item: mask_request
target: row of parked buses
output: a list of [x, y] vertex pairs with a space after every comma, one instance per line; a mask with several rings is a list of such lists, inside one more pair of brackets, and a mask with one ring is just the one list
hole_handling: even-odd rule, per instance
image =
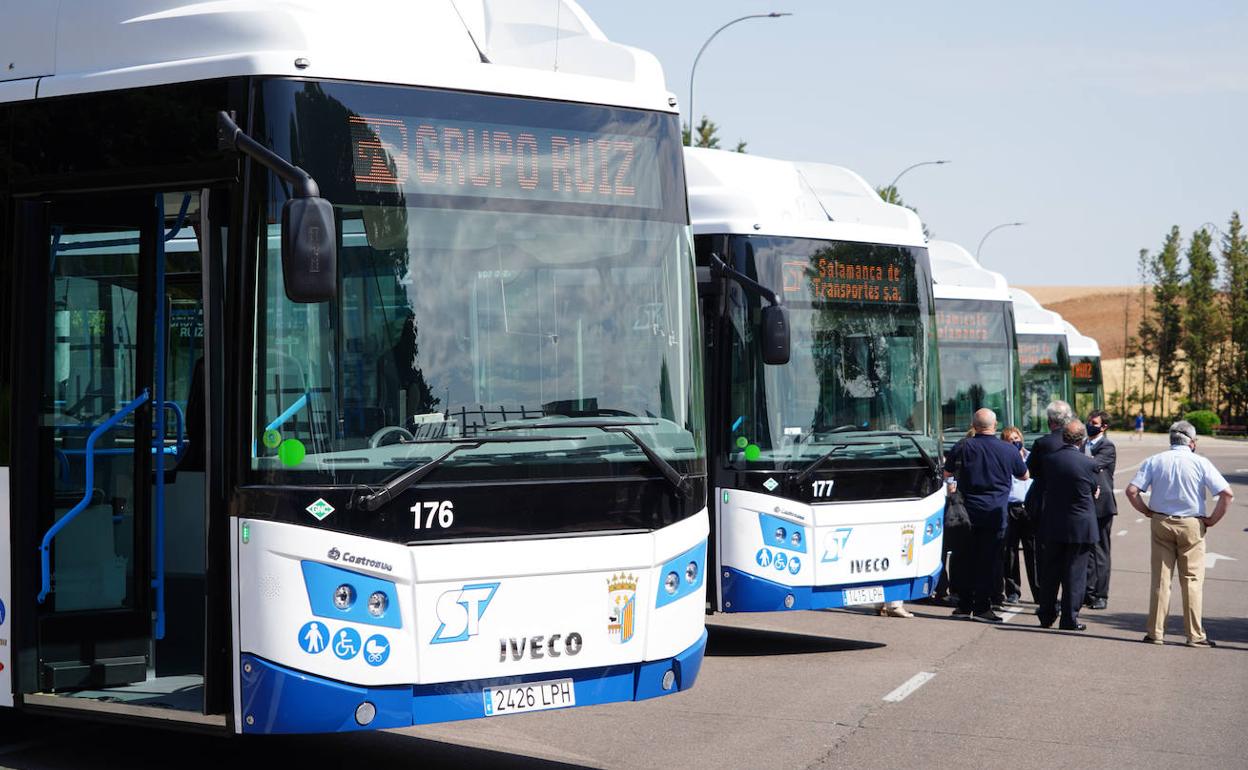
[[609, 41], [574, 2], [374, 2], [366, 12], [344, 4], [61, 0], [37, 4], [0, 3], [0, 191], [0, 704], [29, 711], [252, 733], [312, 732], [391, 727], [661, 696], [693, 686], [705, 647], [704, 613], [823, 608], [926, 596], [938, 571], [944, 507], [939, 467], [943, 437], [985, 404], [1036, 432], [1044, 402], [1100, 375], [1093, 355], [1069, 342], [1062, 324], [952, 244], [928, 243], [913, 212], [883, 203], [861, 178], [843, 168], [681, 148], [677, 106], [652, 55]]

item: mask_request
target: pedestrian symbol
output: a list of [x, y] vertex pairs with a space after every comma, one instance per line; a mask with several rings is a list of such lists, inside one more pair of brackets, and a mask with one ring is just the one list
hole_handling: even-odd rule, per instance
[[766, 567], [770, 566], [772, 559], [772, 552], [767, 548], [760, 548], [756, 555], [756, 561], [760, 567]]
[[304, 625], [300, 630], [298, 636], [298, 643], [307, 654], [317, 654], [325, 648], [328, 634], [328, 629], [316, 620]]
[[364, 654], [366, 662], [372, 666], [380, 666], [384, 664], [388, 658], [390, 650], [389, 644], [387, 640], [383, 635], [377, 634], [369, 638], [364, 646]]
[[343, 660], [348, 660], [354, 657], [359, 653], [360, 647], [360, 636], [353, 628], [343, 628], [337, 632], [334, 638], [333, 651], [336, 657]]

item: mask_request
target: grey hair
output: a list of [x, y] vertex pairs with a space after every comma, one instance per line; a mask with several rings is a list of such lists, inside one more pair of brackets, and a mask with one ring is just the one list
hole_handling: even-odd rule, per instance
[[1073, 411], [1067, 402], [1060, 400], [1055, 400], [1050, 402], [1046, 409], [1047, 420], [1050, 428], [1055, 428], [1063, 426], [1068, 422], [1074, 419]]
[[1080, 421], [1071, 419], [1064, 424], [1062, 434], [1064, 444], [1076, 446], [1083, 442], [1087, 437], [1085, 425]]
[[1190, 446], [1195, 440], [1197, 432], [1194, 426], [1189, 421], [1182, 420], [1171, 424], [1169, 431], [1169, 438], [1171, 446], [1179, 445]]

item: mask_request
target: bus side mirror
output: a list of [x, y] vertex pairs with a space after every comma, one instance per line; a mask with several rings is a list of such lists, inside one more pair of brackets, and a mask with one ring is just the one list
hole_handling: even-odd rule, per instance
[[780, 305], [769, 305], [761, 308], [760, 319], [760, 338], [762, 349], [763, 362], [767, 365], [784, 365], [788, 363], [790, 358], [790, 334], [787, 309]]
[[333, 208], [329, 201], [319, 197], [298, 197], [287, 200], [282, 209], [282, 230], [281, 253], [285, 291], [290, 300], [297, 303], [318, 303], [335, 299], [337, 284], [336, 253], [336, 230]]

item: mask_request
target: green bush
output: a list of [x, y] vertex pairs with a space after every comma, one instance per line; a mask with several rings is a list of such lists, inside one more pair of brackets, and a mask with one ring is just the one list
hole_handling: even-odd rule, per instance
[[1196, 429], [1198, 434], [1205, 435], [1212, 435], [1213, 427], [1221, 422], [1219, 417], [1215, 412], [1206, 410], [1198, 410], [1184, 414], [1183, 419], [1191, 423]]

